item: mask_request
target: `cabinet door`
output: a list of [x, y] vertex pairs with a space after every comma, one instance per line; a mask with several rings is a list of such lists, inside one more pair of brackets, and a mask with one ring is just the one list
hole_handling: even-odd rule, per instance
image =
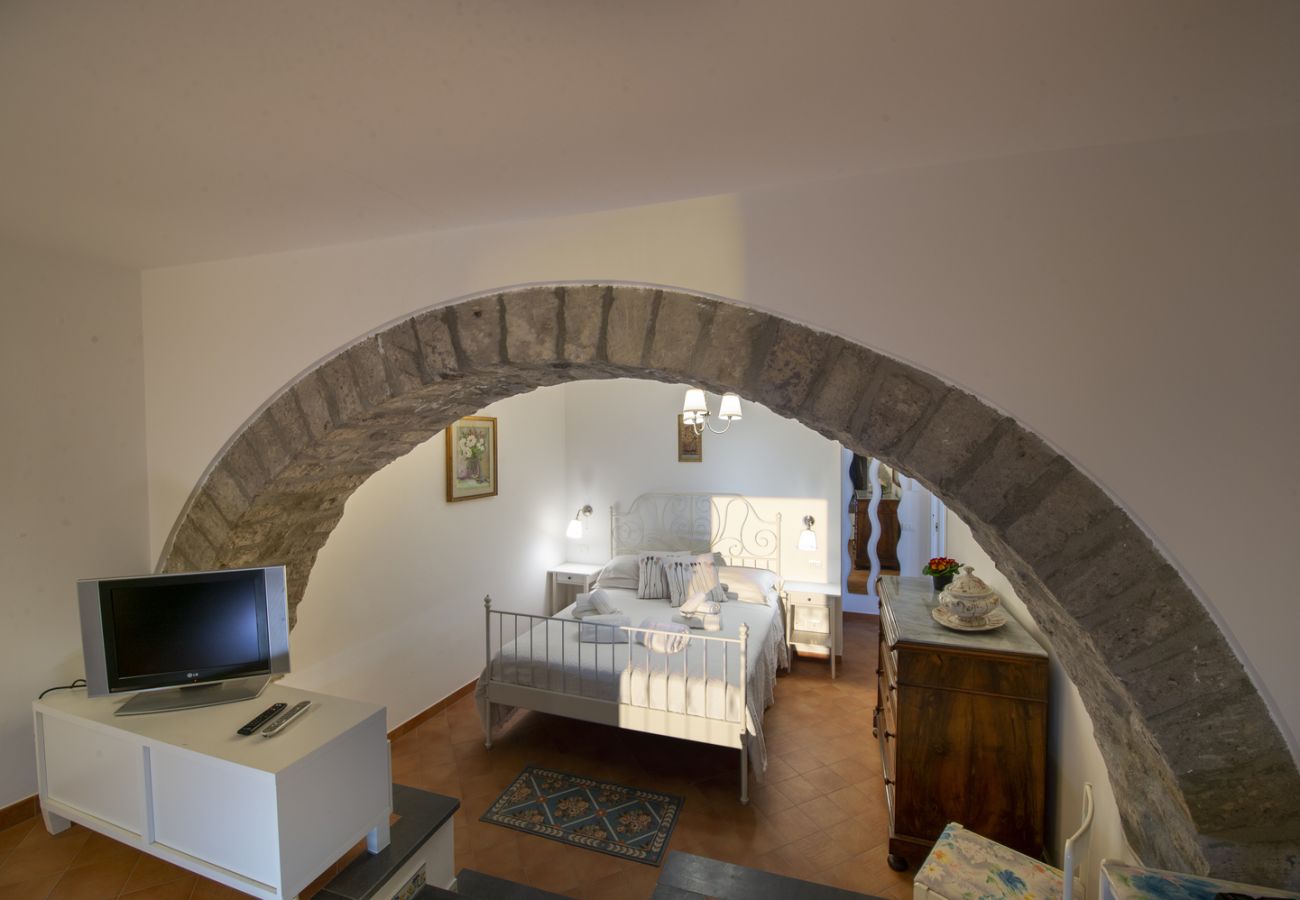
[[139, 742], [49, 715], [37, 715], [42, 734], [47, 795], [52, 800], [88, 814], [139, 835], [144, 833], [143, 773], [144, 769], [144, 751]]
[[277, 800], [276, 787], [272, 775], [196, 754], [156, 747], [151, 754], [151, 778], [156, 842], [278, 889], [280, 884]]

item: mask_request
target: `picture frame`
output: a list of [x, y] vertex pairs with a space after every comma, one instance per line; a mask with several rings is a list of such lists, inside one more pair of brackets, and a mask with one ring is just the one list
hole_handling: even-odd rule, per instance
[[678, 462], [702, 462], [702, 445], [703, 437], [702, 433], [697, 433], [694, 427], [686, 424], [683, 416], [680, 412], [677, 416]]
[[470, 416], [456, 421], [446, 429], [446, 497], [448, 503], [497, 496], [499, 484], [498, 424], [496, 417]]

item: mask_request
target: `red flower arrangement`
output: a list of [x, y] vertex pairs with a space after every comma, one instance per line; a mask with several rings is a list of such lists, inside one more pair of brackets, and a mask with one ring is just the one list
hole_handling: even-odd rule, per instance
[[954, 575], [960, 570], [960, 563], [954, 559], [945, 557], [931, 558], [921, 572], [928, 576], [943, 576]]

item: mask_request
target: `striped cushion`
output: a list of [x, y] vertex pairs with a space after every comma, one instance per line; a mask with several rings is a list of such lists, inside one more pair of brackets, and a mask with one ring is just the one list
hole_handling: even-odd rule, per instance
[[719, 581], [711, 553], [699, 556], [664, 559], [663, 567], [669, 590], [670, 605], [682, 608], [684, 613], [691, 614], [700, 603], [711, 600], [721, 603], [725, 601], [725, 595]]
[[670, 595], [669, 587], [664, 575], [664, 559], [689, 556], [687, 553], [670, 551], [647, 551], [639, 554], [638, 567], [637, 597], [644, 599], [668, 599]]

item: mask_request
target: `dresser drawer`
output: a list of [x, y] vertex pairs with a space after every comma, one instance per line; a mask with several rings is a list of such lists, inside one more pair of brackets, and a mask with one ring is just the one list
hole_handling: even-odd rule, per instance
[[562, 584], [585, 586], [589, 576], [573, 573], [564, 573], [558, 572], [554, 574], [554, 578], [557, 583]]

